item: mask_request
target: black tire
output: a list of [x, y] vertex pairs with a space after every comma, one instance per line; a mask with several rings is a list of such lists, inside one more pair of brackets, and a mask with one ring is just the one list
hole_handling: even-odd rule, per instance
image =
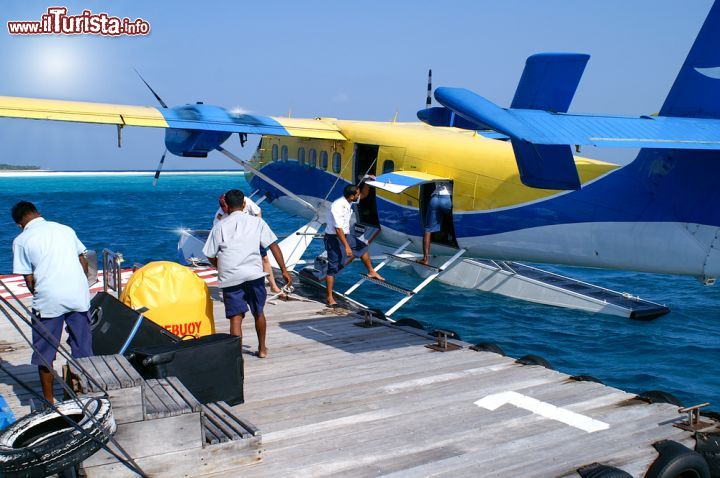
[[541, 357], [536, 355], [528, 354], [516, 360], [516, 364], [517, 363], [524, 365], [534, 365], [541, 366], [548, 369], [553, 370], [552, 365], [548, 361]]
[[375, 308], [371, 308], [367, 310], [369, 310], [373, 316], [374, 317], [381, 320], [387, 320], [386, 316], [385, 316], [384, 312], [379, 309]]
[[410, 327], [422, 330], [426, 330], [423, 324], [416, 320], [411, 318], [403, 318], [398, 320], [394, 323], [394, 325], [399, 326], [403, 326]]
[[701, 454], [704, 458], [708, 465], [710, 472], [711, 478], [720, 478], [720, 433], [716, 432], [710, 433], [696, 432], [696, 444], [695, 451]]
[[596, 383], [603, 384], [603, 382], [599, 379], [593, 376], [589, 375], [581, 374], [581, 375], [570, 376], [570, 380], [577, 381], [595, 382]]
[[632, 478], [632, 475], [618, 468], [597, 463], [593, 463], [582, 467], [577, 470], [578, 474], [583, 478]]
[[691, 450], [679, 443], [671, 440], [664, 440], [653, 445], [659, 453], [659, 457], [653, 462], [644, 478], [674, 478], [678, 477], [689, 478], [709, 478], [711, 477], [708, 465], [700, 454]]
[[483, 352], [488, 352], [495, 353], [500, 355], [505, 356], [505, 354], [501, 347], [493, 343], [486, 342], [482, 342], [474, 345], [469, 348], [474, 351]]
[[[43, 477], [58, 473], [84, 460], [99, 450], [101, 446], [93, 437], [105, 444], [108, 440], [107, 436], [115, 433], [116, 426], [109, 400], [90, 397], [82, 397], [79, 404], [75, 401], [66, 401], [55, 404], [61, 413], [75, 420], [86, 433], [82, 433], [67, 423], [65, 419], [52, 409], [34, 412], [22, 418], [0, 433], [0, 475], [4, 477], [21, 478]], [[83, 412], [83, 408], [93, 416], [97, 424]]]
[[656, 390], [652, 390], [650, 391], [646, 391], [639, 394], [638, 395], [639, 398], [650, 402], [651, 403], [666, 403], [678, 406], [679, 407], [683, 407], [683, 402], [673, 395], [667, 392]]

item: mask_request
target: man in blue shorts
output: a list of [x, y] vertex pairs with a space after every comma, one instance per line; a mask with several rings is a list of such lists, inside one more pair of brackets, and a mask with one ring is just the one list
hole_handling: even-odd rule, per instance
[[350, 221], [352, 214], [352, 205], [367, 195], [369, 186], [365, 183], [362, 190], [357, 186], [353, 185], [346, 186], [342, 197], [334, 201], [331, 205], [327, 219], [324, 240], [325, 248], [327, 252], [328, 267], [326, 276], [327, 290], [327, 307], [338, 307], [333, 295], [335, 275], [355, 258], [360, 258], [367, 269], [368, 276], [380, 280], [385, 280], [374, 269], [371, 263], [367, 244], [357, 239], [354, 235], [350, 234]]
[[421, 264], [428, 265], [429, 259], [431, 240], [431, 234], [435, 232], [439, 232], [445, 217], [452, 214], [452, 199], [451, 184], [447, 182], [438, 182], [434, 191], [431, 196], [425, 216], [423, 242], [423, 258], [419, 261]]
[[243, 213], [246, 200], [242, 191], [234, 189], [227, 192], [224, 197], [228, 210], [228, 215], [213, 226], [203, 250], [213, 266], [217, 267], [219, 284], [222, 289], [226, 316], [230, 321], [230, 334], [242, 337], [242, 320], [249, 309], [255, 320], [255, 326], [259, 344], [257, 356], [263, 358], [267, 356], [266, 337], [266, 319], [264, 313], [264, 307], [267, 294], [264, 282], [266, 274], [263, 269], [260, 247], [269, 248], [281, 270], [283, 278], [288, 285], [292, 285], [292, 279], [286, 268], [281, 250], [276, 243], [277, 238], [262, 218]]
[[33, 321], [32, 340], [36, 349], [33, 353], [31, 363], [38, 366], [43, 395], [49, 402], [53, 404], [53, 376], [51, 370], [61, 338], [63, 324], [67, 326], [68, 340], [73, 358], [93, 356], [89, 311], [89, 294], [87, 278], [88, 263], [84, 255], [86, 249], [71, 228], [43, 218], [32, 203], [20, 200], [12, 209], [13, 220], [24, 231], [13, 241], [13, 270], [15, 274], [23, 275], [28, 288], [33, 294]]

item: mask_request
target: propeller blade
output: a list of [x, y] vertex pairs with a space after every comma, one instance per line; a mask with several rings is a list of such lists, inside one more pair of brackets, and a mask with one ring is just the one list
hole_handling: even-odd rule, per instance
[[428, 73], [427, 95], [426, 100], [426, 108], [430, 108], [431, 104], [432, 84], [432, 70], [430, 69]]
[[161, 105], [164, 108], [168, 108], [167, 104], [165, 103], [153, 89], [145, 80], [142, 76], [138, 71], [138, 70], [133, 68], [136, 73], [140, 78], [143, 83], [144, 83], [154, 96]]
[[158, 182], [161, 171], [163, 167], [167, 151], [166, 149], [162, 156], [157, 169], [155, 173], [153, 182], [153, 186], [156, 186]]

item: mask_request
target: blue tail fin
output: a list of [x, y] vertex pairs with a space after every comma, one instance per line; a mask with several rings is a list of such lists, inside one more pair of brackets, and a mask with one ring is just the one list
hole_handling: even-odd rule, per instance
[[714, 3], [671, 89], [659, 114], [665, 116], [707, 118], [720, 118], [720, 2]]

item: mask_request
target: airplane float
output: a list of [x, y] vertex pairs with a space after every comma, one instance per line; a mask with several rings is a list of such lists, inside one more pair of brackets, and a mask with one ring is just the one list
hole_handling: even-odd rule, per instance
[[[251, 115], [201, 103], [170, 107], [149, 87], [161, 108], [8, 97], [0, 97], [0, 117], [54, 120], [117, 125], [119, 140], [123, 126], [164, 127], [166, 150], [177, 156], [202, 157], [217, 150], [245, 167], [250, 185], [259, 198], [311, 221], [282, 243], [288, 264], [297, 265], [312, 238], [321, 230], [328, 203], [341, 195], [343, 188], [373, 174], [371, 194], [358, 205], [357, 223], [377, 236], [375, 243], [385, 253], [381, 267], [391, 261], [414, 269], [424, 280], [413, 290], [387, 283], [381, 284], [406, 296], [385, 314], [389, 316], [435, 278], [451, 285], [494, 292], [531, 301], [640, 318], [652, 318], [668, 311], [665, 307], [515, 262], [521, 261], [695, 276], [710, 285], [720, 273], [720, 189], [720, 48], [720, 4], [714, 4], [658, 115], [633, 117], [570, 114], [568, 109], [590, 56], [570, 53], [532, 55], [528, 59], [510, 108], [503, 108], [467, 89], [439, 87], [433, 93], [440, 106], [430, 107], [430, 83], [426, 108], [418, 112], [419, 123], [349, 121], [332, 118], [305, 119]], [[422, 220], [434, 183], [452, 182], [453, 213], [433, 239], [431, 266], [425, 267], [413, 261], [422, 246]], [[582, 146], [641, 148], [635, 160], [626, 167], [573, 155]], [[263, 136], [252, 159], [244, 161], [222, 146], [236, 132], [243, 147], [249, 133]], [[369, 279], [364, 276], [346, 295]]]

